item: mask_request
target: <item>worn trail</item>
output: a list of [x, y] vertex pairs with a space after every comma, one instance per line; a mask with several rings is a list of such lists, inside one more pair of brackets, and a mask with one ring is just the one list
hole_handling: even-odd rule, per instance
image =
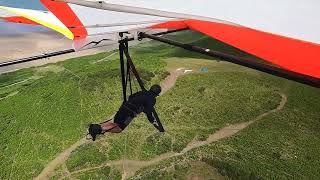
[[[90, 143], [91, 141], [84, 138], [72, 145], [61, 153], [53, 160], [49, 163], [48, 163], [41, 173], [35, 178], [36, 180], [45, 179], [49, 179], [49, 178], [54, 172], [57, 167], [61, 165], [70, 157], [71, 153], [79, 147], [79, 146]], [[164, 90], [163, 93], [172, 87], [173, 87], [178, 77], [179, 76], [183, 74], [182, 68], [177, 70], [174, 70], [170, 72], [170, 76], [168, 76], [162, 83], [161, 81], [161, 86], [162, 86]]]
[[[123, 166], [123, 174], [122, 179], [126, 179], [132, 176], [139, 170], [146, 167], [157, 164], [163, 161], [173, 157], [182, 155], [192, 150], [209, 144], [222, 139], [230, 137], [236, 134], [240, 131], [246, 128], [253, 123], [260, 120], [269, 115], [276, 112], [281, 111], [284, 107], [287, 101], [287, 97], [285, 94], [279, 93], [281, 97], [281, 101], [277, 107], [256, 117], [256, 118], [247, 122], [230, 125], [223, 128], [217, 131], [211, 135], [204, 141], [193, 141], [188, 144], [182, 151], [178, 153], [172, 152], [166, 153], [154, 158], [154, 159], [147, 161], [131, 160], [125, 159], [117, 161], [107, 162], [99, 166], [88, 168], [83, 169], [69, 173], [67, 176], [71, 176], [71, 175], [92, 170], [101, 168], [107, 166]], [[64, 163], [70, 156], [72, 152], [82, 145], [91, 142], [84, 138], [80, 140], [61, 153], [52, 161], [47, 165], [41, 173], [36, 179], [48, 179], [53, 174], [55, 169], [60, 165]], [[164, 93], [174, 86], [178, 77], [182, 75], [186, 72], [183, 68], [181, 68], [174, 70], [170, 71], [170, 75], [164, 81], [160, 82]]]
[[124, 165], [124, 171], [122, 179], [126, 179], [133, 176], [137, 171], [143, 168], [160, 163], [160, 162], [168, 159], [174, 157], [182, 155], [192, 150], [212, 143], [232, 136], [236, 134], [242, 130], [246, 128], [253, 123], [258, 121], [271, 114], [281, 111], [284, 107], [287, 101], [287, 97], [284, 93], [279, 93], [281, 100], [279, 104], [276, 108], [262, 114], [258, 116], [254, 119], [246, 122], [234, 124], [224, 127], [211, 135], [204, 141], [194, 141], [189, 143], [182, 151], [178, 153], [170, 152], [163, 154], [153, 159], [148, 161], [130, 160], [126, 159], [112, 162], [108, 162], [97, 167], [87, 168], [72, 172], [71, 175], [92, 170], [101, 168], [107, 166], [113, 166]]
[[38, 180], [45, 179], [49, 179], [50, 175], [53, 173], [56, 168], [68, 159], [72, 152], [73, 151], [75, 150], [80, 146], [91, 142], [89, 141], [84, 138], [80, 140], [61, 153], [53, 160], [48, 164], [47, 165], [43, 170], [35, 179]]

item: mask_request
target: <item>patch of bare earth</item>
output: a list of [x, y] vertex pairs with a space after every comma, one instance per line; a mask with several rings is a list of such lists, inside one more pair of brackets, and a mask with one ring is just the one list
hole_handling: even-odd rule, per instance
[[61, 153], [53, 160], [48, 164], [46, 166], [43, 170], [35, 179], [37, 180], [45, 179], [49, 179], [50, 176], [58, 166], [62, 164], [70, 157], [71, 153], [75, 150], [80, 146], [91, 142], [85, 138], [83, 138], [74, 144], [69, 147], [69, 148], [65, 150]]
[[184, 68], [180, 68], [176, 69], [168, 70], [170, 71], [170, 75], [160, 83], [160, 85], [162, 88], [162, 94], [163, 94], [173, 87], [175, 84], [178, 78], [179, 77], [190, 71], [188, 71]]

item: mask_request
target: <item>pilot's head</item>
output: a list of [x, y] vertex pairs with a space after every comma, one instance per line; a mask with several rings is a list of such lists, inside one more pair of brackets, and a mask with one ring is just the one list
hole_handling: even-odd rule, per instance
[[152, 85], [149, 91], [153, 93], [155, 96], [159, 96], [159, 95], [161, 92], [162, 91], [161, 86], [160, 86], [156, 84], [154, 85]]

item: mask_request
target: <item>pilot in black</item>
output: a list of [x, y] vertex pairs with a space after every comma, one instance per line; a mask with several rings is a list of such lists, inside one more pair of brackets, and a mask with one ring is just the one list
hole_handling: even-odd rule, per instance
[[119, 133], [123, 131], [132, 121], [137, 115], [143, 112], [145, 113], [150, 123], [155, 125], [156, 119], [153, 113], [154, 111], [154, 107], [156, 103], [156, 98], [161, 92], [161, 87], [158, 85], [153, 85], [149, 91], [140, 91], [136, 93], [131, 95], [127, 101], [123, 103], [114, 117], [114, 122], [107, 122], [100, 124], [91, 124], [89, 127], [89, 133], [94, 141], [98, 134], [103, 134], [107, 132], [115, 133]]

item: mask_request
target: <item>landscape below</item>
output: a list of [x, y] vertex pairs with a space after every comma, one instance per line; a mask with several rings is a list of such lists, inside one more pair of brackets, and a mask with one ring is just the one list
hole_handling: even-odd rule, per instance
[[[134, 179], [187, 179], [192, 178], [217, 179], [315, 179], [320, 176], [320, 90], [314, 88], [197, 54], [152, 41], [130, 48], [131, 55], [147, 87], [162, 81], [176, 70], [182, 68], [193, 71], [180, 76], [174, 86], [158, 98], [156, 107], [167, 133], [159, 133], [142, 114], [121, 134], [107, 134], [99, 138], [96, 142], [82, 145], [72, 152], [71, 156], [51, 174], [51, 179], [120, 179], [124, 177]], [[103, 122], [116, 112], [121, 103], [121, 86], [118, 55], [117, 51], [113, 51], [69, 60], [0, 75], [0, 179], [30, 179], [38, 176], [47, 165], [59, 154], [85, 136], [87, 127], [90, 122]], [[258, 59], [222, 43], [193, 32], [183, 32], [166, 36], [166, 37], [236, 55]], [[186, 151], [192, 142], [204, 142], [221, 129], [231, 125], [250, 121], [259, 119], [232, 136], [221, 139]], [[137, 84], [133, 84], [134, 90], [138, 89]], [[277, 110], [282, 102], [284, 107]]]

